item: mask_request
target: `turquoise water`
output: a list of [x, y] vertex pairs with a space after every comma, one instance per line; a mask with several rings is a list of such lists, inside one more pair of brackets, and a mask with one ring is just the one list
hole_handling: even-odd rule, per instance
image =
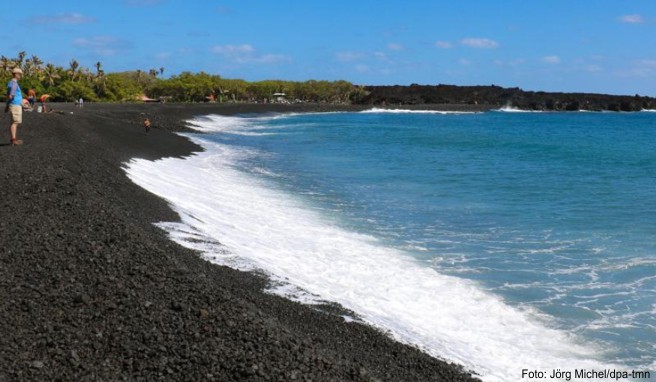
[[250, 128], [212, 134], [210, 140], [253, 152], [237, 164], [238, 169], [276, 184], [337, 221], [346, 229], [375, 236], [385, 244], [400, 249], [438, 272], [474, 281], [509, 304], [522, 309], [533, 309], [547, 317], [549, 325], [598, 344], [607, 350], [603, 357], [606, 361], [633, 367], [652, 368], [656, 361], [656, 113], [514, 113], [490, 112], [477, 114], [366, 113], [308, 114], [262, 119]]

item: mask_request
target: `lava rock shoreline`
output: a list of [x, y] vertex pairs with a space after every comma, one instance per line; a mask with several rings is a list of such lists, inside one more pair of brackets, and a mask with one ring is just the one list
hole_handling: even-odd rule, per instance
[[589, 93], [575, 93], [532, 91], [526, 91], [519, 88], [506, 88], [494, 85], [486, 86], [426, 85], [413, 84], [408, 86], [364, 86], [365, 95], [354, 103], [361, 105], [380, 105], [386, 107], [417, 106], [434, 107], [434, 105], [449, 108], [453, 105], [465, 105], [473, 108], [478, 107], [482, 109], [497, 109], [503, 107], [510, 107], [523, 110], [542, 111], [600, 111], [631, 112], [656, 109], [656, 99], [652, 97], [636, 95], [632, 96]]
[[[0, 208], [0, 381], [297, 381], [470, 381], [477, 380], [459, 366], [435, 359], [410, 346], [400, 344], [372, 327], [348, 321], [328, 309], [305, 306], [261, 291], [268, 285], [265, 277], [211, 264], [195, 253], [169, 240], [153, 222], [179, 220], [165, 201], [131, 183], [121, 166], [132, 158], [156, 159], [169, 156], [185, 157], [202, 149], [172, 131], [185, 131], [184, 121], [197, 115], [350, 110], [360, 109], [325, 105], [197, 105], [87, 104], [82, 109], [70, 104], [54, 104], [55, 113], [26, 113], [18, 135], [26, 144], [11, 147], [6, 129], [0, 130]], [[147, 134], [141, 124], [147, 116], [155, 127]]]

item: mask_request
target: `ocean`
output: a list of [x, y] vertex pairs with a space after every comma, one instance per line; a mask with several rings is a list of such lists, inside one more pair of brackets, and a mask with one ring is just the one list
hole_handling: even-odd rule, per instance
[[356, 313], [343, 319], [363, 321], [437, 357], [462, 364], [486, 381], [529, 381], [523, 370], [553, 371], [600, 370], [651, 371], [651, 380], [656, 380], [656, 113], [597, 113], [591, 112], [535, 113], [504, 110], [476, 113], [414, 112], [371, 109], [365, 112], [274, 115], [204, 116], [189, 122], [200, 133], [184, 134], [206, 149], [185, 159], [133, 160], [125, 165], [131, 180], [169, 201], [183, 221], [158, 223], [177, 243], [199, 250], [211, 261], [239, 269], [264, 271], [272, 278], [270, 291], [308, 304], [336, 302]]

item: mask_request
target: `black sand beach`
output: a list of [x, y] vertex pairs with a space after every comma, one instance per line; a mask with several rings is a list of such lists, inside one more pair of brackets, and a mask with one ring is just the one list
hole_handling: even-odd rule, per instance
[[[210, 264], [193, 252], [167, 239], [166, 234], [151, 223], [179, 219], [164, 201], [134, 185], [126, 176], [120, 165], [134, 157], [151, 159], [188, 155], [200, 148], [170, 131], [185, 130], [182, 121], [195, 115], [276, 112], [328, 111], [345, 109], [326, 105], [265, 105], [87, 104], [82, 108], [54, 104], [54, 108], [62, 113], [26, 113], [18, 134], [25, 142], [24, 146], [10, 147], [6, 126], [0, 130], [0, 209], [0, 381], [155, 381], [466, 381], [475, 380], [459, 367], [437, 360], [411, 347], [397, 343], [375, 329], [356, 323], [348, 323], [328, 309], [305, 306], [261, 292], [268, 281], [260, 276]], [[140, 122], [148, 116], [155, 127], [146, 135]], [[6, 114], [2, 123], [10, 124]]]

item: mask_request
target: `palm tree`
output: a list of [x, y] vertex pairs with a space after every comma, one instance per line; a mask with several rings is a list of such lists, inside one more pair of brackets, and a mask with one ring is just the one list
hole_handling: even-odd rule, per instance
[[31, 59], [28, 58], [25, 63], [23, 70], [24, 70], [24, 75], [26, 76], [30, 76], [32, 75], [34, 70], [34, 66], [31, 60]]
[[45, 67], [43, 73], [45, 82], [51, 87], [55, 84], [56, 80], [60, 78], [59, 71], [57, 67], [50, 63], [48, 63]]
[[97, 77], [102, 77], [104, 73], [101, 62], [97, 62], [95, 65], [97, 72]]
[[35, 73], [33, 74], [40, 74], [42, 70], [42, 66], [44, 62], [37, 56], [36, 55], [32, 55], [31, 60]]
[[27, 53], [24, 51], [22, 51], [18, 53], [18, 59], [17, 57], [16, 63], [18, 68], [22, 68], [25, 57]]
[[9, 72], [15, 65], [13, 61], [3, 55], [3, 56], [0, 57], [0, 70], [3, 72]]
[[157, 77], [158, 73], [158, 70], [156, 69], [151, 69], [150, 68], [149, 73], [152, 77]]
[[70, 68], [68, 72], [68, 74], [73, 82], [77, 76], [77, 70], [79, 67], [79, 62], [74, 59], [70, 61]]
[[106, 77], [104, 77], [102, 69], [99, 72], [99, 74], [94, 81], [94, 87], [96, 94], [100, 96], [101, 97], [105, 97], [107, 94], [107, 81]]
[[42, 62], [41, 61], [38, 57], [33, 55], [32, 57], [27, 59], [25, 62], [24, 69], [26, 77], [27, 76], [37, 75], [39, 74], [41, 70], [41, 66]]
[[136, 71], [136, 79], [139, 86], [141, 85], [142, 74], [143, 74], [142, 70], [138, 69]]
[[163, 75], [164, 71], [164, 67], [160, 67], [159, 69], [160, 75]]

